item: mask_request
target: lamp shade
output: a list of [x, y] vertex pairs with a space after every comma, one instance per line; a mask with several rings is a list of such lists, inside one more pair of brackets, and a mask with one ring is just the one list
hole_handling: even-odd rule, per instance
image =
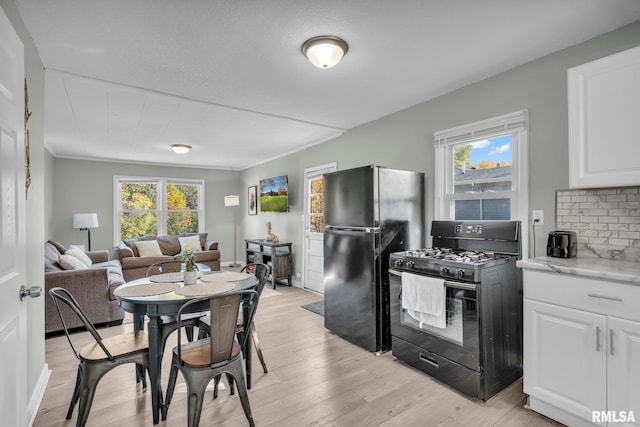
[[229, 195], [224, 197], [224, 203], [225, 207], [228, 207], [239, 206], [239, 196], [237, 195]]
[[91, 228], [95, 228], [99, 227], [97, 213], [78, 213], [73, 215], [73, 228], [78, 229]]
[[321, 68], [330, 68], [336, 65], [348, 51], [348, 44], [341, 38], [333, 36], [316, 36], [304, 42], [301, 49], [303, 53], [314, 66]]

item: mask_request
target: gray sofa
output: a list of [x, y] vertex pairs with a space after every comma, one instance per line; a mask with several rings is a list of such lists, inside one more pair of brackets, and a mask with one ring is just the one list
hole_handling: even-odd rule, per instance
[[[196, 234], [181, 234], [183, 235], [161, 236], [143, 236], [124, 240], [119, 246], [119, 257], [124, 277], [127, 282], [144, 277], [146, 271], [149, 266], [156, 262], [181, 259], [181, 248], [179, 237], [193, 236]], [[207, 240], [207, 233], [199, 233], [201, 250], [196, 252], [196, 262], [207, 265], [212, 271], [216, 271], [220, 270], [220, 252], [218, 249], [218, 242]], [[163, 256], [149, 256], [141, 257], [138, 252], [135, 242], [157, 240]]]
[[[55, 241], [47, 241], [45, 245], [45, 289], [47, 293], [45, 297], [45, 334], [62, 331], [63, 329], [56, 307], [48, 293], [49, 289], [56, 287], [63, 287], [72, 293], [91, 322], [99, 326], [105, 325], [109, 326], [123, 323], [124, 312], [120, 307], [113, 293], [118, 286], [125, 283], [120, 262], [116, 260], [109, 260], [108, 250], [85, 252], [93, 262], [89, 269], [75, 270], [64, 270], [58, 262], [59, 257], [66, 252], [66, 248]], [[65, 317], [69, 329], [82, 326], [81, 322], [69, 311]], [[64, 310], [70, 310], [64, 306]]]

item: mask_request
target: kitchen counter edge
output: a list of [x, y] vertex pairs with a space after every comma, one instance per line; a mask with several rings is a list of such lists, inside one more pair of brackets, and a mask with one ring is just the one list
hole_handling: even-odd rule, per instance
[[599, 258], [555, 258], [543, 256], [534, 258], [516, 261], [519, 268], [566, 274], [601, 279], [625, 282], [631, 284], [640, 285], [640, 263]]

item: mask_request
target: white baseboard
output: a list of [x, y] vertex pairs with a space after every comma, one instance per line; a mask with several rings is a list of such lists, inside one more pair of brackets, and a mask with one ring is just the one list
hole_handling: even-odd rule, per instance
[[45, 363], [42, 370], [34, 391], [31, 396], [27, 409], [28, 426], [31, 427], [34, 423], [41, 403], [49, 380], [51, 374], [51, 370], [49, 370], [48, 365]]

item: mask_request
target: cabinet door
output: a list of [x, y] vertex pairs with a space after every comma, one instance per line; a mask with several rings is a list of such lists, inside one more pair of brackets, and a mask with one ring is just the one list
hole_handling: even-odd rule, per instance
[[629, 411], [633, 411], [635, 422], [621, 423], [615, 423], [616, 426], [640, 426], [640, 323], [616, 318], [608, 317], [608, 325], [608, 395], [608, 410], [617, 415], [620, 420], [624, 414], [629, 419]]
[[637, 185], [640, 180], [640, 145], [637, 138], [637, 126], [640, 110], [640, 47], [636, 47], [568, 70], [569, 166], [570, 178], [569, 183], [571, 188], [611, 187]]
[[606, 317], [591, 313], [525, 299], [524, 304], [524, 391], [536, 399], [563, 410], [582, 419], [591, 421], [593, 410], [606, 408], [606, 350]]

